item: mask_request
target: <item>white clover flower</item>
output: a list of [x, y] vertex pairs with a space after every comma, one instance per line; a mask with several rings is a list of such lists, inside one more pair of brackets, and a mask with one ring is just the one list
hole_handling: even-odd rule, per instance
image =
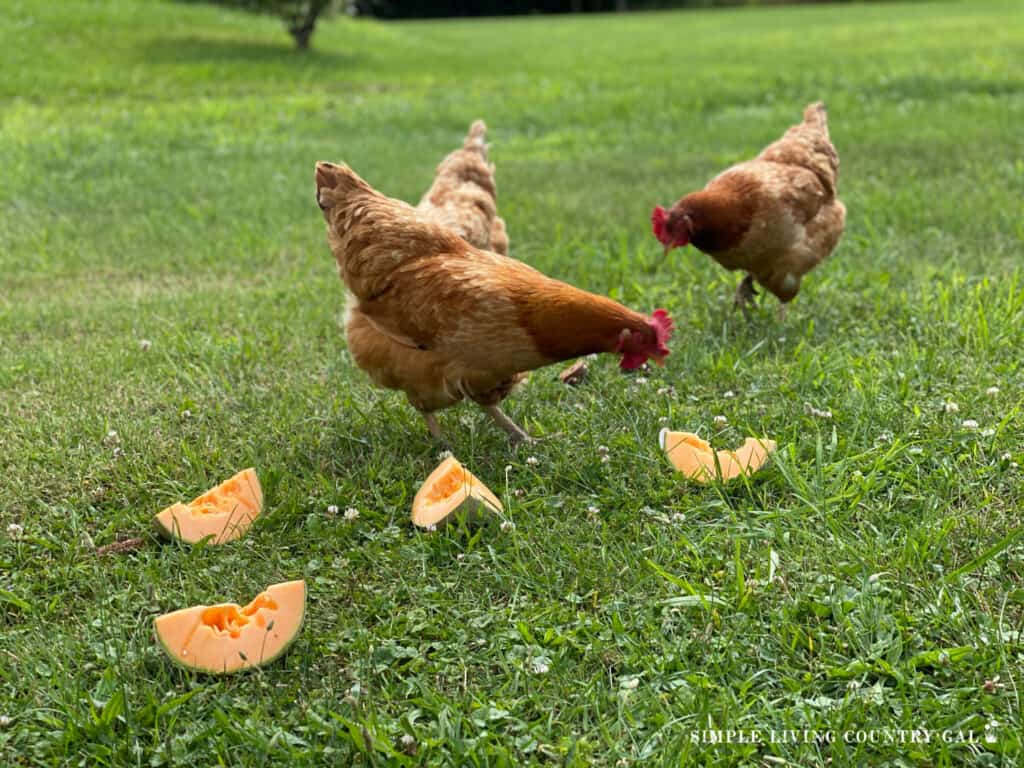
[[345, 510], [344, 514], [344, 518], [346, 521], [353, 522], [360, 518], [360, 513], [357, 508], [350, 507]]
[[919, 455], [923, 454], [924, 450], [921, 446], [913, 446], [907, 449], [907, 453], [913, 455]]
[[890, 432], [882, 432], [876, 439], [876, 443], [882, 444], [887, 443], [891, 443], [893, 438]]
[[990, 397], [997, 397], [1000, 393], [1000, 388], [997, 386], [990, 386], [986, 391], [986, 395]]
[[7, 526], [7, 535], [13, 540], [18, 540], [24, 535], [24, 527], [16, 523], [12, 523]]
[[12, 718], [6, 715], [0, 715], [0, 728], [5, 728], [9, 726], [13, 722]]
[[416, 745], [416, 741], [414, 737], [410, 734], [406, 733], [401, 736], [400, 741], [401, 745], [405, 750], [409, 750]]
[[991, 437], [996, 434], [996, 430], [993, 428], [988, 428], [981, 430], [980, 435], [983, 437]]
[[734, 398], [736, 396], [734, 391], [730, 390], [728, 390], [723, 394], [723, 398], [728, 399]]
[[537, 658], [532, 660], [531, 665], [531, 671], [535, 674], [544, 674], [549, 673], [550, 667], [546, 659], [542, 658]]
[[503, 532], [510, 532], [515, 530], [516, 526], [514, 522], [510, 520], [504, 520], [500, 525], [500, 530]]
[[337, 515], [339, 511], [339, 507], [333, 504], [328, 506], [326, 511], [330, 515]]
[[514, 489], [513, 494], [515, 497], [520, 498], [525, 495], [525, 490], [520, 488], [516, 488], [518, 489]]
[[459, 561], [463, 561], [465, 557], [465, 553], [458, 553], [456, 556], [456, 560]]
[[600, 461], [603, 465], [611, 462], [610, 456], [606, 455], [602, 455]]
[[728, 420], [726, 416], [722, 415], [716, 415], [713, 420], [716, 425], [720, 426], [724, 426], [728, 424]]
[[600, 508], [594, 505], [587, 506], [587, 512], [592, 515], [596, 515], [600, 513]]
[[142, 339], [139, 343], [140, 349], [144, 352], [148, 351], [151, 347], [151, 341], [147, 339]]
[[667, 416], [663, 416], [658, 418], [658, 422], [661, 423], [667, 423], [669, 419], [668, 418]]
[[643, 385], [649, 382], [647, 378], [642, 376], [638, 376], [634, 379], [634, 383], [638, 385]]
[[504, 469], [505, 473], [509, 473], [513, 471], [513, 467], [511, 464], [507, 464]]
[[677, 524], [681, 524], [686, 522], [686, 516], [684, 513], [676, 512], [671, 515], [671, 522]]
[[434, 532], [438, 529], [437, 528], [436, 524], [431, 524], [426, 527], [427, 532]]
[[972, 419], [964, 419], [961, 425], [964, 429], [971, 430], [976, 430], [980, 424], [976, 420]]
[[448, 450], [442, 450], [438, 455], [439, 460], [444, 461], [444, 460], [453, 456], [452, 452]]
[[539, 460], [536, 456], [532, 456], [532, 455], [526, 458], [526, 464], [532, 466], [536, 466], [540, 464]]
[[597, 452], [601, 454], [608, 454], [610, 449], [607, 446], [603, 445], [599, 445], [597, 448]]
[[824, 409], [819, 409], [809, 403], [804, 403], [805, 413], [815, 418], [826, 420], [831, 420], [833, 415], [830, 410]]
[[1009, 452], [1005, 452], [1001, 455], [1000, 459], [1003, 461], [1011, 461], [1012, 459], [1012, 454]]
[[620, 688], [624, 690], [634, 690], [638, 688], [639, 684], [639, 677], [630, 677], [620, 682]]
[[957, 403], [952, 401], [948, 401], [943, 405], [944, 409], [947, 414], [958, 413], [959, 411], [959, 407]]

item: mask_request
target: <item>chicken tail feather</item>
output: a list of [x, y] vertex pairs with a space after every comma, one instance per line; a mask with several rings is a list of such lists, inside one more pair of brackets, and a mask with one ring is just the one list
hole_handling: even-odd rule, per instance
[[471, 125], [463, 146], [468, 149], [475, 148], [485, 148], [486, 144], [486, 134], [487, 128], [485, 122], [481, 119], [477, 119]]
[[828, 137], [827, 112], [824, 102], [818, 101], [807, 106], [803, 114], [803, 122], [818, 128]]

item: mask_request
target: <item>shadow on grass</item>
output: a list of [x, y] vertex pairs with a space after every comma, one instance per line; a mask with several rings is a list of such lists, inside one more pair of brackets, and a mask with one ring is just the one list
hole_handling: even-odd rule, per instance
[[360, 59], [354, 54], [343, 51], [317, 49], [315, 39], [311, 50], [299, 51], [292, 44], [283, 29], [280, 42], [207, 37], [196, 35], [172, 36], [151, 38], [141, 45], [141, 52], [147, 62], [158, 64], [221, 63], [274, 64], [284, 64], [290, 67], [315, 67], [332, 68], [340, 66], [354, 66]]

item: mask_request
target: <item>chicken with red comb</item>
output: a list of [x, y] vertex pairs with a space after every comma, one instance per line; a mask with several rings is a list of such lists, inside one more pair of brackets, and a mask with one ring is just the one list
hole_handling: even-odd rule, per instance
[[844, 229], [846, 209], [837, 196], [839, 157], [830, 139], [824, 104], [817, 102], [806, 107], [802, 122], [794, 126], [751, 161], [736, 164], [711, 180], [704, 189], [685, 195], [668, 210], [658, 205], [652, 214], [652, 231], [667, 253], [674, 248], [692, 244], [729, 270], [744, 270], [747, 274], [737, 290], [735, 304], [745, 310], [756, 294], [755, 281], [780, 299], [780, 319], [784, 317], [786, 304], [798, 294], [802, 277], [825, 259], [836, 247]]
[[378, 193], [348, 166], [321, 162], [316, 165], [317, 200], [326, 221], [328, 241], [349, 294], [346, 329], [351, 356], [380, 386], [401, 390], [422, 414], [435, 438], [442, 434], [433, 413], [467, 398], [477, 403], [517, 442], [530, 437], [500, 409], [500, 404], [527, 371], [592, 353], [618, 353], [622, 369], [635, 369], [648, 360], [659, 362], [667, 355], [673, 324], [667, 313], [659, 309], [648, 317], [609, 299], [552, 279], [519, 261], [478, 248], [406, 204]]

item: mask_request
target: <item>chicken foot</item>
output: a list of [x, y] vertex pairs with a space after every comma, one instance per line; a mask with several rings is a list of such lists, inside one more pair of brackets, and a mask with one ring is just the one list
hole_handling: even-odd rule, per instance
[[491, 405], [487, 406], [482, 406], [485, 411], [495, 422], [499, 426], [508, 433], [511, 442], [515, 445], [526, 442], [526, 443], [533, 442], [533, 438], [503, 412], [498, 405]]

